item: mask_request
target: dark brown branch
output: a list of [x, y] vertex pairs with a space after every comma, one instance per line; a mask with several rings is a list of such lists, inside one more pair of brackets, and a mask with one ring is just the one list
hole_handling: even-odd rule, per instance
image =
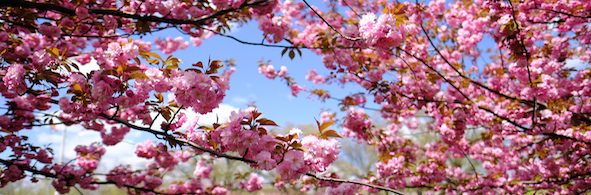
[[305, 0], [302, 1], [309, 7], [325, 24], [335, 31], [342, 37], [348, 40], [354, 41], [361, 40], [363, 39], [360, 37], [355, 37], [355, 38], [347, 36], [343, 34], [326, 21], [316, 10], [312, 8], [310, 4]]
[[179, 138], [161, 131], [158, 131], [145, 127], [138, 126], [130, 123], [122, 119], [115, 117], [111, 117], [103, 113], [99, 115], [109, 120], [112, 120], [127, 126], [134, 129], [151, 133], [155, 135], [160, 135], [165, 137], [167, 141], [171, 141], [179, 143], [183, 143], [180, 145], [185, 145], [190, 146], [198, 150], [209, 153], [218, 157], [221, 157], [233, 160], [237, 160], [242, 161], [248, 163], [256, 163], [256, 161], [249, 159], [229, 155], [222, 153], [217, 152], [211, 149], [205, 148], [185, 139]]
[[[214, 33], [218, 35], [232, 39], [240, 43], [249, 45], [264, 46], [268, 47], [287, 48], [306, 48], [306, 47], [288, 46], [280, 45], [276, 45], [261, 43], [248, 42], [243, 40], [239, 39], [236, 37], [219, 32], [212, 29], [206, 28], [201, 28], [203, 29]], [[308, 49], [310, 49], [309, 47]]]
[[[521, 99], [507, 95], [495, 90], [491, 89], [483, 84], [475, 81], [469, 78], [460, 72], [442, 55], [440, 51], [435, 45], [424, 28], [421, 24], [421, 28], [424, 33], [425, 33], [426, 37], [430, 43], [430, 44], [435, 50], [442, 58], [459, 76], [480, 87], [492, 93], [505, 98], [521, 102], [521, 103], [539, 105], [537, 106], [543, 107], [547, 107], [547, 105], [543, 104], [543, 103], [531, 101], [529, 100]], [[419, 59], [413, 55], [411, 55], [422, 62], [426, 65], [431, 69], [433, 69], [425, 63], [422, 59]], [[402, 47], [398, 49], [402, 50]], [[408, 54], [409, 53], [405, 51], [405, 53], [407, 53]]]
[[535, 9], [543, 11], [553, 12], [559, 14], [565, 15], [567, 16], [579, 18], [584, 19], [590, 19], [591, 17], [591, 16], [586, 16], [576, 15], [560, 11], [552, 10], [548, 9], [544, 9], [536, 7]]
[[486, 111], [492, 114], [496, 117], [508, 122], [517, 127], [525, 131], [529, 130], [529, 128], [527, 128], [521, 125], [516, 123], [516, 122], [509, 119], [507, 117], [501, 116], [497, 114], [491, 110], [485, 107], [481, 106], [478, 107], [478, 108]]
[[580, 142], [590, 145], [591, 143], [591, 142], [590, 142], [579, 140], [575, 138], [563, 135], [561, 135], [554, 133], [543, 133], [543, 135], [546, 135], [552, 137], [563, 139], [570, 140], [578, 142]]
[[[240, 43], [249, 45], [262, 46], [268, 47], [283, 48], [293, 49], [297, 48], [306, 49], [322, 49], [325, 47], [308, 47], [301, 45], [294, 46], [280, 45], [266, 44], [265, 45], [264, 40], [260, 43], [250, 42], [242, 40], [234, 36], [233, 36], [219, 32], [209, 28], [201, 27], [203, 29], [214, 33], [218, 35], [232, 39]], [[350, 47], [338, 45], [337, 45], [333, 47], [343, 49], [359, 49], [359, 47]], [[283, 39], [286, 41], [291, 44], [293, 44], [293, 42], [288, 39]], [[179, 30], [180, 33], [187, 34], [187, 33], [180, 31]]]
[[[123, 185], [124, 187], [133, 189], [139, 191], [148, 192], [152, 192], [157, 195], [177, 195], [177, 194], [167, 193], [158, 192], [154, 190], [150, 189], [143, 188], [129, 185]], [[97, 182], [92, 182], [92, 184], [96, 184], [103, 185], [107, 184], [108, 185], [114, 185], [118, 184], [112, 181], [99, 181]], [[182, 193], [185, 194], [197, 194], [195, 193]], [[182, 195], [180, 194], [178, 194], [178, 195]]]
[[[8, 166], [14, 165], [18, 167], [21, 170], [29, 172], [34, 175], [40, 175], [44, 176], [48, 178], [58, 178], [58, 175], [47, 172], [40, 171], [31, 167], [17, 164], [13, 163], [13, 162], [2, 159], [0, 159], [0, 163], [5, 165]], [[147, 192], [152, 192], [156, 194], [171, 195], [173, 195], [168, 193], [163, 193], [157, 192], [151, 189], [149, 189], [128, 185], [124, 185], [124, 187]], [[98, 181], [96, 182], [92, 182], [92, 184], [97, 184], [101, 185], [108, 184], [116, 184], [115, 182], [109, 181], [104, 181], [100, 182]]]
[[[530, 54], [525, 45], [521, 31], [521, 28], [516, 18], [515, 13], [515, 9], [511, 1], [508, 1], [512, 11], [512, 18], [517, 27], [516, 29], [519, 37], [519, 42], [523, 48], [524, 54], [525, 52], [526, 62], [526, 67], [528, 78], [529, 83], [533, 89], [534, 85], [534, 84], [531, 77], [530, 62]], [[532, 119], [532, 124], [531, 128], [533, 128], [537, 125], [535, 120], [537, 111], [536, 113], [537, 102], [535, 92], [533, 95], [533, 108], [534, 112], [532, 114], [531, 121]]]
[[0, 163], [1, 163], [7, 166], [15, 165], [16, 166], [21, 170], [27, 171], [35, 175], [42, 175], [46, 177], [49, 177], [56, 178], [56, 175], [47, 172], [43, 172], [36, 169], [30, 167], [17, 164], [16, 164], [13, 162], [2, 159], [0, 159]]
[[306, 175], [316, 179], [319, 180], [331, 182], [344, 183], [349, 183], [366, 186], [372, 188], [386, 191], [394, 193], [400, 195], [404, 195], [406, 194], [402, 192], [397, 190], [381, 186], [365, 183], [357, 181], [346, 180], [342, 179], [333, 178], [321, 177], [317, 176], [314, 174], [310, 173], [306, 173]]
[[[106, 9], [88, 9], [89, 14], [110, 15], [117, 16], [125, 18], [129, 18], [136, 19], [141, 21], [145, 21], [158, 22], [172, 24], [191, 24], [199, 26], [203, 25], [206, 21], [247, 7], [251, 7], [275, 1], [276, 0], [260, 0], [254, 2], [242, 4], [239, 8], [232, 8], [226, 9], [207, 15], [194, 19], [188, 20], [168, 18], [161, 17], [150, 15], [140, 15], [130, 12], [126, 12], [118, 10]], [[8, 7], [6, 6], [15, 7], [32, 8], [40, 10], [49, 10], [71, 15], [76, 15], [75, 9], [71, 9], [64, 7], [60, 5], [49, 3], [39, 3], [22, 0], [11, 0], [7, 1], [0, 1], [0, 7]]]

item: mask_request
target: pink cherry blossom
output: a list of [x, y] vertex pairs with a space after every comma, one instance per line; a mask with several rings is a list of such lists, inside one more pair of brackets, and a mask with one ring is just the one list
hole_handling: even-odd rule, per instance
[[247, 190], [249, 192], [253, 192], [262, 189], [262, 185], [264, 180], [263, 178], [254, 173], [251, 173], [249, 179], [246, 181], [241, 181], [240, 184], [242, 188]]

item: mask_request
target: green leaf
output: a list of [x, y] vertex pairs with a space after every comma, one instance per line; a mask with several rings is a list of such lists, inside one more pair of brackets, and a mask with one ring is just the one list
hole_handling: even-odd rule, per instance
[[288, 51], [288, 48], [284, 48], [282, 52], [281, 53], [281, 57], [285, 55], [284, 54]]

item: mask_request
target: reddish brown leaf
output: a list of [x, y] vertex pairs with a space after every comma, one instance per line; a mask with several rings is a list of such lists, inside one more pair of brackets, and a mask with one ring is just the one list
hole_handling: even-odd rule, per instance
[[255, 121], [260, 123], [260, 125], [265, 125], [278, 126], [274, 121], [264, 118], [262, 118]]

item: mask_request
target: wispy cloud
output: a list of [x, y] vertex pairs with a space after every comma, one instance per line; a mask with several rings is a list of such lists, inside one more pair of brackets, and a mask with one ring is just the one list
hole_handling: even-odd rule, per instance
[[[69, 163], [73, 164], [73, 161], [76, 157], [75, 147], [79, 145], [89, 145], [94, 142], [103, 142], [99, 132], [92, 130], [88, 130], [80, 125], [75, 125], [69, 126], [59, 125], [55, 127], [59, 132], [54, 132], [49, 128], [36, 128], [28, 132], [30, 139], [35, 141], [39, 146], [50, 146], [54, 151], [54, 162], [58, 162], [62, 138], [62, 131], [66, 131], [64, 158], [64, 163]], [[125, 137], [123, 141], [114, 146], [106, 146], [106, 153], [102, 158], [97, 171], [105, 173], [119, 165], [130, 165], [135, 169], [144, 169], [146, 164], [152, 160], [137, 157], [135, 154], [135, 145], [149, 138], [154, 140], [153, 136], [139, 131], [131, 130]], [[222, 122], [228, 121], [232, 111], [236, 111], [240, 109], [227, 104], [221, 104], [219, 108], [214, 109], [211, 113], [206, 114], [200, 117], [198, 124], [203, 126], [210, 125], [217, 121]], [[189, 121], [194, 120], [199, 114], [186, 109], [185, 113]], [[153, 128], [157, 128], [155, 127], [163, 121], [159, 116]], [[105, 128], [110, 129], [112, 125], [105, 124]], [[188, 123], [185, 123], [185, 129]], [[137, 125], [145, 126], [138, 123]]]
[[585, 67], [590, 65], [579, 59], [567, 59], [566, 62], [565, 67], [568, 68], [573, 68], [577, 70], [581, 70], [585, 69]]
[[216, 122], [222, 123], [228, 121], [232, 111], [238, 111], [239, 109], [230, 105], [226, 104], [220, 104], [219, 108], [214, 109], [211, 113], [206, 114], [200, 117], [198, 124], [204, 126], [209, 126]]
[[[99, 132], [91, 130], [87, 130], [80, 125], [67, 126], [69, 127], [61, 126], [56, 127], [60, 132], [53, 133], [49, 131], [37, 130], [37, 140], [40, 145], [50, 145], [54, 150], [54, 161], [57, 162], [59, 158], [60, 154], [59, 148], [61, 147], [62, 133], [65, 129], [66, 132], [64, 152], [64, 164], [76, 158], [76, 153], [74, 150], [77, 145], [89, 145], [95, 142], [102, 142], [101, 137]], [[105, 172], [118, 165], [124, 164], [128, 164], [137, 169], [145, 168], [144, 167], [148, 160], [140, 158], [134, 155], [136, 141], [135, 138], [138, 138], [141, 133], [131, 131], [122, 142], [114, 146], [106, 146], [106, 153], [102, 158], [97, 171], [100, 172]]]
[[241, 97], [233, 97], [232, 100], [233, 103], [240, 104], [244, 104], [248, 103], [248, 99]]

